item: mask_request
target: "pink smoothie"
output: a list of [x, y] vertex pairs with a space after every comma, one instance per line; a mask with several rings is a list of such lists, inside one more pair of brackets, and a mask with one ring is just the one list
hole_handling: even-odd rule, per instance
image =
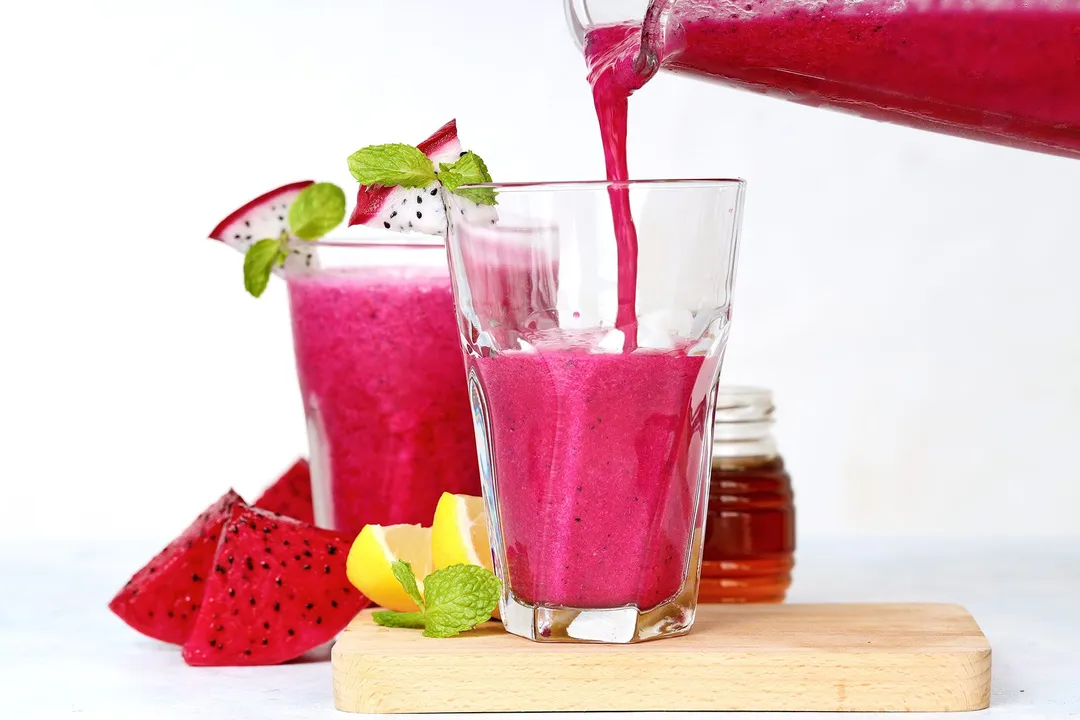
[[649, 609], [676, 595], [684, 585], [703, 461], [702, 436], [709, 373], [702, 372], [706, 358], [676, 353], [591, 354], [586, 350], [563, 349], [533, 353], [513, 352], [471, 360], [479, 376], [490, 411], [490, 437], [497, 495], [511, 589], [522, 602], [582, 608], [609, 608], [628, 605]]
[[332, 271], [289, 277], [288, 284], [298, 376], [309, 422], [323, 435], [330, 482], [321, 492], [316, 482], [316, 504], [331, 504], [332, 525], [346, 533], [358, 533], [364, 524], [429, 523], [442, 491], [480, 495], [476, 448], [448, 272], [385, 269]]
[[[658, 61], [643, 73], [634, 69], [641, 38], [640, 26], [607, 26], [591, 31], [585, 45], [594, 81], [611, 96], [624, 95], [641, 86], [656, 67], [708, 78], [806, 104], [850, 111], [870, 118], [1037, 151], [1080, 157], [1080, 4], [1073, 2], [982, 3], [965, 10], [956, 9], [960, 2], [910, 0], [900, 9], [890, 0], [853, 3], [836, 0], [813, 6], [786, 0], [748, 0], [734, 4], [723, 0], [671, 0], [654, 4], [668, 9], [645, 20], [646, 45]], [[625, 118], [604, 129], [607, 147], [618, 149], [617, 127]], [[601, 119], [609, 111], [597, 104]]]

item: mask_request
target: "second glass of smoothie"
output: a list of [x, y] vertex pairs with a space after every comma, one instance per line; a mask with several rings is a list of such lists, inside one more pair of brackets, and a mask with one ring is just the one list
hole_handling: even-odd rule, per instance
[[442, 492], [480, 494], [480, 484], [475, 443], [444, 243], [424, 240], [413, 243], [349, 242], [317, 242], [316, 265], [286, 274], [298, 375], [307, 422], [316, 524], [356, 535], [365, 524], [429, 523]]
[[499, 221], [474, 224], [451, 203], [450, 256], [495, 567], [504, 587], [500, 615], [508, 631], [538, 641], [634, 642], [686, 633], [693, 625], [710, 461], [714, 398], [727, 337], [743, 192], [741, 180], [706, 180], [496, 185]]

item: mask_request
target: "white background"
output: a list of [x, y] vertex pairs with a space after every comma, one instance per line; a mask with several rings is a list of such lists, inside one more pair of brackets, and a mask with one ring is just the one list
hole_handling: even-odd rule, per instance
[[[15, 535], [172, 535], [230, 484], [251, 497], [306, 448], [285, 299], [279, 283], [257, 302], [242, 292], [240, 255], [204, 238], [221, 216], [277, 184], [313, 177], [352, 187], [343, 159], [363, 144], [418, 141], [453, 116], [465, 143], [481, 152], [498, 180], [596, 179], [604, 169], [584, 71], [556, 0], [205, 0], [39, 0], [6, 4], [0, 14], [0, 207], [7, 256], [0, 288], [3, 311], [0, 405], [4, 521], [0, 533]], [[777, 392], [780, 444], [795, 476], [800, 534], [1080, 535], [1080, 163], [881, 125], [671, 77], [660, 77], [632, 99], [630, 161], [634, 176], [742, 176], [750, 183], [726, 381], [769, 385]]]

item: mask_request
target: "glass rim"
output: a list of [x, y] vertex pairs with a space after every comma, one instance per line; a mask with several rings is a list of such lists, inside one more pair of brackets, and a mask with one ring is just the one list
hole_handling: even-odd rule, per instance
[[591, 190], [618, 188], [630, 189], [635, 187], [682, 188], [736, 187], [741, 189], [746, 187], [747, 181], [741, 178], [683, 178], [679, 179], [636, 179], [621, 181], [600, 180], [532, 182], [497, 182], [460, 185], [464, 188], [487, 188], [502, 192]]
[[[446, 245], [444, 237], [420, 233], [404, 236], [411, 239], [393, 238], [384, 239], [374, 238], [323, 238], [311, 241], [300, 241], [306, 246], [342, 248], [395, 249], [407, 250], [412, 249], [445, 249]], [[398, 236], [402, 233], [393, 233]]]
[[[487, 188], [502, 192], [591, 191], [618, 188], [630, 189], [636, 187], [677, 188], [722, 188], [729, 187], [744, 190], [747, 184], [746, 180], [739, 178], [677, 178], [673, 179], [640, 179], [621, 181], [597, 180], [565, 181], [498, 182], [460, 185], [464, 188]], [[326, 238], [303, 242], [314, 247], [388, 249], [429, 249], [446, 247], [445, 237], [417, 233], [403, 237], [401, 233], [392, 233], [398, 237], [384, 239], [376, 238], [344, 238], [338, 239]]]

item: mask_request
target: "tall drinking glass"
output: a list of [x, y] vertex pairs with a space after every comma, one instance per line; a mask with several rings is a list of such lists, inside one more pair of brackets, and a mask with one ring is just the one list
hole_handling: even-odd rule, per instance
[[[538, 641], [632, 642], [688, 633], [694, 621], [706, 492], [710, 468], [714, 399], [728, 332], [744, 184], [736, 179], [496, 185], [499, 221], [471, 222], [467, 206], [451, 195], [449, 253], [495, 568], [503, 584], [500, 616], [509, 632]], [[620, 252], [627, 259], [627, 217], [613, 218], [614, 197], [627, 198], [636, 225], [637, 273], [629, 278], [636, 295], [632, 322], [616, 328], [620, 302]]]
[[366, 524], [429, 523], [442, 492], [479, 494], [480, 486], [471, 418], [444, 243], [427, 241], [415, 243], [343, 242], [314, 242], [318, 262], [286, 272], [298, 377], [307, 421], [316, 523], [354, 535]]

